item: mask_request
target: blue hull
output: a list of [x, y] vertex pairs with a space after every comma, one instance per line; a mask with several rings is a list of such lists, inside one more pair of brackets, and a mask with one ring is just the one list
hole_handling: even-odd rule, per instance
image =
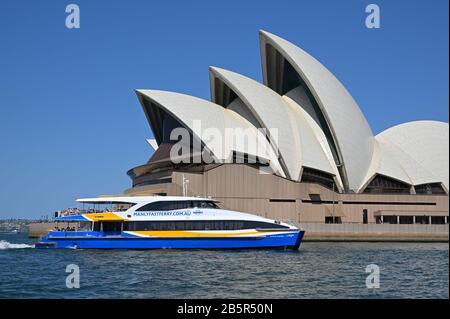
[[108, 237], [68, 237], [58, 236], [44, 237], [40, 242], [35, 245], [36, 248], [53, 248], [86, 249], [239, 249], [262, 248], [275, 248], [298, 249], [304, 235], [304, 231], [300, 231], [282, 234], [270, 235], [261, 238], [249, 237], [203, 238], [205, 237], [193, 238], [165, 238], [143, 237], [128, 237], [124, 236]]

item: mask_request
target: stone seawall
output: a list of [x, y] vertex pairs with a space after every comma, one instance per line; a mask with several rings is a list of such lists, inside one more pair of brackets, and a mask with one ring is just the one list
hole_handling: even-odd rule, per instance
[[309, 223], [301, 223], [300, 226], [306, 231], [304, 241], [395, 241], [418, 242], [449, 242], [449, 224], [442, 225], [394, 224], [331, 224]]

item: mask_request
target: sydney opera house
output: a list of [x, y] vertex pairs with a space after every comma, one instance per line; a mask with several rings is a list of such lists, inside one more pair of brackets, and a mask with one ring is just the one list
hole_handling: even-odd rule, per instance
[[[147, 163], [129, 170], [128, 174], [132, 180], [132, 187], [124, 191], [129, 195], [185, 195], [217, 198], [228, 208], [254, 213], [271, 218], [301, 222], [340, 223], [448, 224], [449, 156], [449, 124], [436, 121], [418, 121], [401, 124], [374, 135], [368, 122], [358, 105], [340, 81], [323, 65], [313, 57], [295, 45], [279, 37], [264, 31], [259, 31], [260, 49], [263, 74], [263, 84], [234, 72], [215, 67], [209, 69], [211, 101], [187, 95], [165, 91], [140, 89], [137, 94], [155, 139], [149, 141], [155, 151]], [[202, 128], [213, 128], [223, 133], [227, 128], [240, 128], [260, 146], [255, 148], [225, 140], [221, 152], [197, 129], [196, 121], [201, 123]], [[191, 144], [189, 158], [208, 152], [210, 161], [174, 161], [171, 151], [178, 141], [171, 139], [171, 131], [180, 127], [188, 132]], [[262, 138], [260, 128], [276, 129], [276, 136], [269, 133]]]

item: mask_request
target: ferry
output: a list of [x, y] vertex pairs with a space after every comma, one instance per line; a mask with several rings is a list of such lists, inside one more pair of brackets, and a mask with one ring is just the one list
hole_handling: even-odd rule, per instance
[[[304, 230], [280, 221], [265, 218], [250, 214], [224, 209], [218, 201], [208, 198], [164, 196], [137, 196], [133, 197], [106, 197], [78, 199], [78, 203], [94, 205], [94, 209], [82, 210], [76, 215], [56, 217], [57, 226], [51, 230], [35, 244], [35, 248], [98, 249], [233, 249], [278, 248], [298, 250], [304, 234]], [[100, 205], [108, 205], [107, 209], [99, 210]]]

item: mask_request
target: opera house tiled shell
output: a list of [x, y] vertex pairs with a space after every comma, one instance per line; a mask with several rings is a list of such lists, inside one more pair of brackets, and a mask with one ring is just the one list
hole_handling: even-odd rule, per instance
[[[342, 193], [367, 193], [448, 194], [449, 136], [449, 123], [433, 121], [419, 121], [402, 124], [375, 135], [357, 103], [343, 85], [329, 70], [313, 57], [295, 45], [279, 37], [264, 31], [259, 32], [263, 77], [263, 84], [234, 72], [215, 67], [209, 69], [211, 93], [211, 101], [178, 93], [153, 90], [137, 90], [137, 94], [154, 135], [156, 151], [148, 163], [130, 170], [128, 175], [137, 180], [165, 161], [172, 144], [167, 136], [170, 129], [182, 127], [188, 130], [201, 147], [210, 151], [214, 163], [227, 163], [238, 154], [264, 158], [274, 174], [295, 182], [315, 182]], [[248, 129], [259, 147], [251, 149], [225, 142], [221, 152], [214, 152], [209, 140], [203, 139], [195, 124], [194, 120], [200, 120], [203, 127], [211, 127], [220, 130], [237, 127]], [[278, 132], [276, 139], [272, 136], [264, 137], [257, 131], [261, 128], [276, 128]]]

